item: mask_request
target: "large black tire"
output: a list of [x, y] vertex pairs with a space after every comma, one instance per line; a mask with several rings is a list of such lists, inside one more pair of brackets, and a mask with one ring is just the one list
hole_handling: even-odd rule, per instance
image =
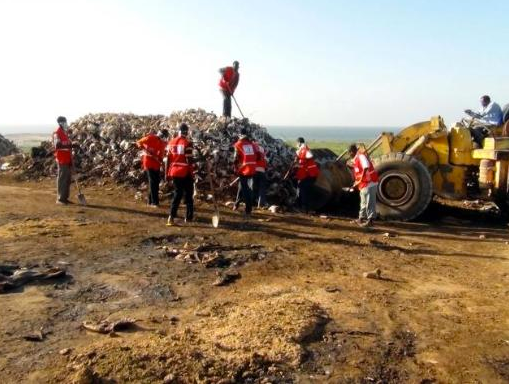
[[389, 220], [399, 220], [406, 221], [415, 219], [427, 208], [432, 198], [433, 190], [432, 181], [430, 173], [424, 164], [415, 157], [401, 153], [391, 153], [374, 159], [374, 165], [379, 175], [379, 179], [377, 195], [377, 210], [381, 218]]

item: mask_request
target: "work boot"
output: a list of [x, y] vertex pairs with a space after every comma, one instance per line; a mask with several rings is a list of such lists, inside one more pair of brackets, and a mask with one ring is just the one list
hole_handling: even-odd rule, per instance
[[354, 223], [358, 225], [359, 226], [364, 226], [364, 219], [360, 218], [357, 219], [352, 221], [352, 223]]
[[176, 225], [173, 217], [171, 216], [169, 216], [167, 222], [166, 226], [174, 226]]

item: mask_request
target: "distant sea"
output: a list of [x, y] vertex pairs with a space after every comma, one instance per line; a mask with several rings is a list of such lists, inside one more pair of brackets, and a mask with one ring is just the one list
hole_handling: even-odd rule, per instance
[[[374, 139], [382, 132], [397, 132], [399, 128], [383, 127], [357, 127], [335, 126], [267, 126], [268, 132], [274, 137], [288, 141], [293, 141], [299, 137], [303, 137], [308, 141], [328, 141], [341, 142], [368, 141]], [[40, 137], [45, 135], [49, 138], [54, 127], [49, 125], [34, 125], [12, 126], [0, 125], [0, 134], [10, 136], [13, 140], [19, 136], [32, 135]]]
[[270, 134], [274, 137], [282, 139], [286, 141], [295, 141], [298, 137], [302, 137], [309, 141], [329, 141], [342, 142], [369, 141], [374, 139], [382, 132], [397, 132], [399, 128], [384, 127], [380, 128], [370, 127], [355, 127], [333, 126], [322, 127], [316, 126], [268, 126], [267, 129]]

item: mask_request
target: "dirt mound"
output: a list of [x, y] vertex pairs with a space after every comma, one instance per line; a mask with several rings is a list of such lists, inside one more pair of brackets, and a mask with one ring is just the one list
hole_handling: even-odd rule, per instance
[[[140, 153], [134, 142], [150, 132], [165, 128], [169, 130], [171, 135], [176, 135], [178, 126], [185, 121], [190, 127], [191, 137], [195, 147], [197, 190], [201, 197], [206, 197], [209, 191], [207, 167], [208, 163], [212, 164], [213, 179], [222, 196], [233, 196], [237, 187], [229, 187], [230, 182], [235, 178], [233, 171], [233, 143], [237, 140], [241, 128], [246, 128], [252, 137], [266, 150], [269, 164], [268, 175], [269, 184], [267, 195], [274, 203], [291, 200], [294, 195], [294, 189], [289, 181], [284, 181], [283, 176], [293, 158], [292, 150], [281, 140], [272, 138], [265, 128], [251, 122], [247, 119], [234, 119], [226, 125], [217, 115], [200, 110], [192, 109], [173, 113], [169, 116], [158, 115], [140, 116], [129, 114], [114, 114], [108, 113], [87, 115], [73, 122], [70, 127], [70, 138], [80, 147], [74, 150], [75, 167], [80, 179], [89, 181], [111, 178], [117, 182], [142, 189], [146, 188], [145, 179], [141, 167]], [[55, 164], [52, 158], [52, 151], [50, 142], [43, 142], [40, 147], [32, 148], [32, 157], [24, 164], [24, 174], [29, 178], [38, 178], [55, 174]]]
[[20, 152], [19, 151], [19, 150], [15, 144], [11, 141], [7, 139], [3, 136], [0, 133], [0, 157], [12, 155]]
[[[298, 299], [288, 294], [281, 296], [257, 300], [248, 304], [233, 307], [227, 302], [202, 309], [199, 314], [202, 318], [188, 326], [184, 326], [167, 336], [141, 336], [141, 332], [132, 335], [134, 339], [106, 338], [101, 336], [101, 341], [71, 357], [72, 364], [79, 370], [85, 364], [99, 377], [104, 380], [154, 382], [170, 377], [176, 383], [200, 382], [207, 383], [247, 382], [262, 378], [267, 378], [272, 381], [283, 382], [290, 379], [289, 371], [299, 365], [304, 355], [304, 344], [314, 338], [327, 321], [326, 315], [318, 305], [305, 299]], [[72, 371], [59, 373], [57, 377], [71, 377], [76, 373]]]

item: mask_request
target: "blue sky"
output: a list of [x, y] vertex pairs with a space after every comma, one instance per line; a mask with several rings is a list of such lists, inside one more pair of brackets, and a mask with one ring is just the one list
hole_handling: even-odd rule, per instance
[[200, 107], [220, 113], [221, 100], [217, 90], [218, 68], [239, 59], [241, 78], [236, 95], [243, 110], [253, 121], [266, 125], [405, 126], [441, 113], [449, 125], [460, 118], [464, 108], [478, 108], [478, 97], [486, 93], [501, 104], [509, 103], [509, 83], [505, 77], [509, 62], [509, 53], [504, 44], [509, 36], [509, 1], [491, 1], [395, 1], [236, 1], [76, 0], [56, 1], [0, 0], [0, 50], [2, 59], [0, 66], [0, 125], [25, 124], [53, 124], [56, 116], [63, 114], [71, 120], [90, 112], [169, 113], [173, 110]]

